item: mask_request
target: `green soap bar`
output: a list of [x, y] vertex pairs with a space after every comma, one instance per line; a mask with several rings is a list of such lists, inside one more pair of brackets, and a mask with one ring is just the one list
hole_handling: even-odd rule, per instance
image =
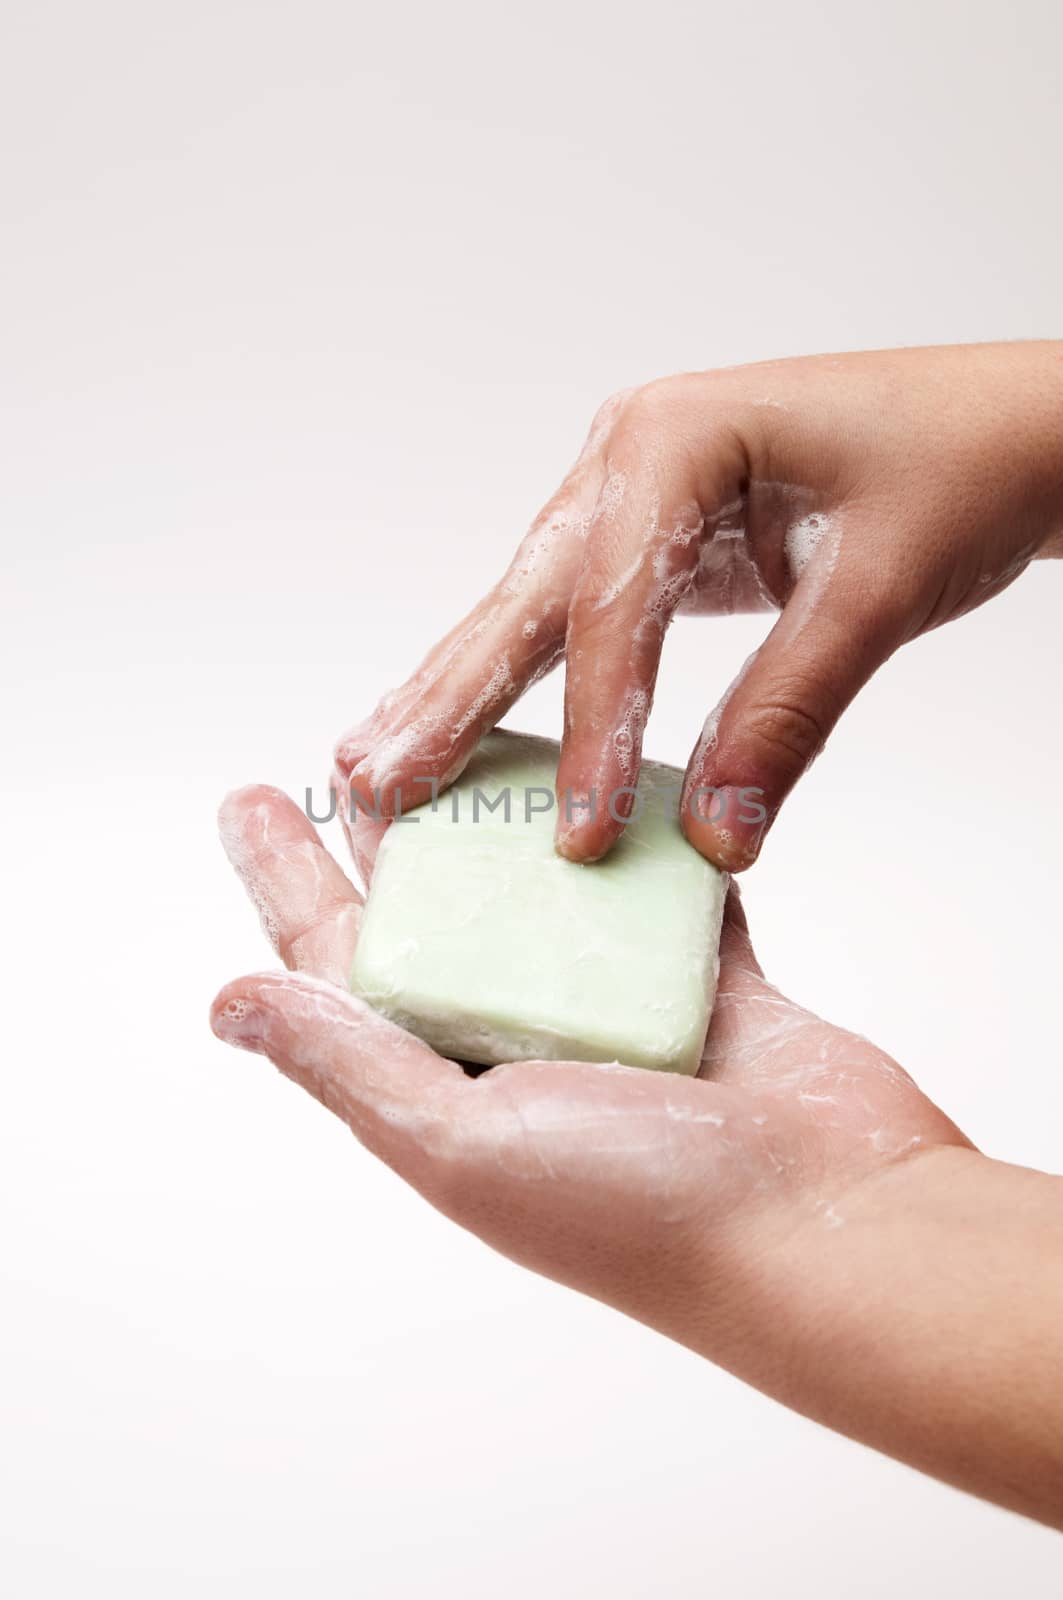
[[484, 739], [457, 783], [389, 828], [379, 848], [352, 973], [351, 989], [379, 1011], [450, 1057], [484, 1064], [533, 1059], [618, 1061], [631, 1066], [694, 1073], [698, 1067], [716, 990], [719, 933], [728, 879], [687, 844], [677, 820], [681, 772], [650, 761], [642, 766], [637, 814], [608, 857], [582, 866], [557, 856], [552, 840], [558, 811], [552, 800], [560, 746], [545, 739], [496, 730]]

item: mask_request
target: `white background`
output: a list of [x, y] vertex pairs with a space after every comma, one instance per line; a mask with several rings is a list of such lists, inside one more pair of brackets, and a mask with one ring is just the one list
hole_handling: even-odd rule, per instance
[[[1063, 1575], [1059, 1539], [820, 1431], [619, 1316], [522, 1273], [435, 1215], [264, 1061], [227, 1051], [208, 1034], [205, 1009], [219, 983], [268, 959], [214, 836], [214, 805], [237, 782], [323, 783], [332, 742], [484, 588], [577, 449], [594, 406], [609, 390], [671, 371], [823, 349], [1060, 333], [1063, 14], [1055, 4], [735, 5], [144, 3], [7, 0], [0, 39], [0, 470], [3, 553], [5, 1085], [0, 1176], [7, 1214], [0, 1281], [0, 1572], [12, 1596], [323, 1596], [767, 1596], [1059, 1596]], [[769, 974], [799, 999], [890, 1048], [978, 1142], [1011, 1160], [1063, 1168], [1060, 1000], [1062, 567], [1035, 566], [1002, 600], [902, 653], [870, 686], [788, 808], [746, 890], [751, 925]], [[705, 713], [766, 624], [681, 621], [671, 636], [647, 752], [683, 763]], [[511, 723], [556, 733], [561, 681], [543, 684]]]

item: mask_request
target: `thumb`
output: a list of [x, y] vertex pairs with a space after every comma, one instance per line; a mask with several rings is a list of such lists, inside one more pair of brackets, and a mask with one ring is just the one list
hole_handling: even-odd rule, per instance
[[832, 594], [811, 605], [800, 583], [764, 644], [747, 663], [708, 719], [689, 763], [683, 788], [682, 821], [687, 838], [703, 855], [725, 870], [742, 871], [756, 860], [765, 836], [787, 795], [822, 748], [844, 709], [901, 640], [893, 618], [863, 599]]
[[286, 972], [262, 972], [242, 978], [223, 987], [211, 1006], [211, 1027], [219, 1039], [238, 1048], [267, 1056], [283, 1074], [303, 1087], [349, 1126], [360, 1142], [431, 1199], [443, 1171], [464, 1153], [464, 1136], [478, 1126], [466, 1103], [467, 1081], [460, 1066], [435, 1054], [427, 1045], [377, 1013], [358, 997], [323, 980]]

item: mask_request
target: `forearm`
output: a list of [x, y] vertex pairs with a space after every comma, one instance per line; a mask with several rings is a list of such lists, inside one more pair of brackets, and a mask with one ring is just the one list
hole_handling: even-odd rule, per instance
[[[910, 1465], [1008, 1508], [1063, 1528], [1063, 1179], [995, 1162], [968, 1147], [941, 1147], [864, 1180], [825, 1206], [815, 1224], [788, 1229], [783, 1217], [767, 1254], [754, 1246], [737, 1300], [743, 1311], [727, 1323], [725, 1365], [789, 1406]], [[771, 1261], [771, 1271], [762, 1274], [757, 1261]]]

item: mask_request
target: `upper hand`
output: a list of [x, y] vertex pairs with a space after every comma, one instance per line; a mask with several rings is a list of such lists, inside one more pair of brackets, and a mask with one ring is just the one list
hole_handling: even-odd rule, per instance
[[[535, 521], [498, 585], [432, 650], [416, 674], [338, 745], [337, 772], [372, 804], [376, 790], [386, 814], [426, 799], [424, 780], [452, 781], [485, 733], [535, 680], [566, 659], [565, 721], [559, 773], [558, 849], [573, 860], [592, 860], [608, 850], [623, 827], [624, 802], [608, 806], [608, 797], [635, 785], [665, 630], [677, 611], [705, 613], [780, 609], [774, 628], [708, 717], [688, 764], [682, 815], [690, 841], [720, 866], [739, 871], [753, 860], [780, 805], [861, 686], [902, 642], [981, 603], [1007, 586], [1063, 530], [1063, 345], [1033, 343], [809, 358], [675, 377], [615, 396], [600, 409], [577, 463]], [[744, 803], [740, 790], [760, 790], [758, 803]]]

